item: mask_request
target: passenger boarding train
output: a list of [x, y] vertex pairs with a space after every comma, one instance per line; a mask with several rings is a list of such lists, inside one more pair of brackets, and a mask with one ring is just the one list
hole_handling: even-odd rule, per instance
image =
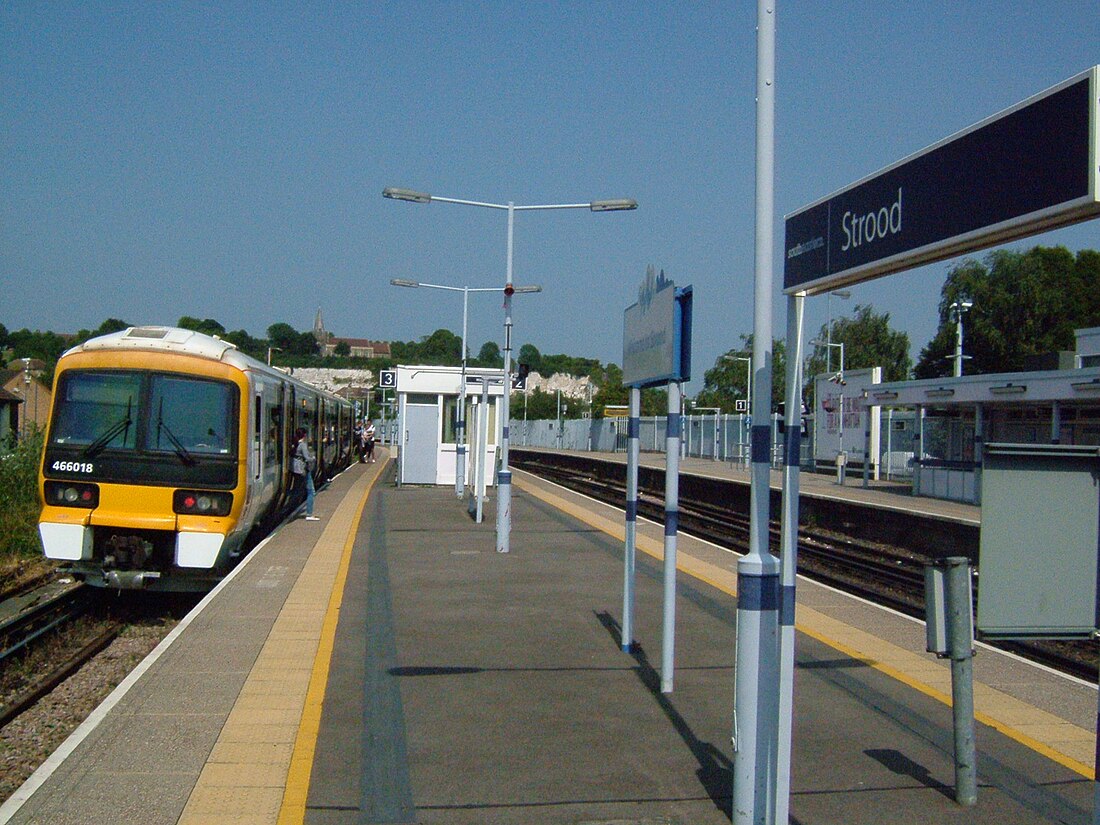
[[353, 409], [347, 401], [297, 380], [242, 353], [226, 341], [181, 328], [137, 327], [92, 339], [66, 352], [58, 363], [39, 483], [44, 504], [38, 525], [46, 557], [65, 562], [72, 574], [92, 585], [122, 589], [205, 590], [214, 585], [266, 532], [293, 509], [305, 492], [292, 483], [291, 452], [295, 430], [303, 426], [317, 460], [313, 475], [318, 483], [348, 465], [352, 455]]

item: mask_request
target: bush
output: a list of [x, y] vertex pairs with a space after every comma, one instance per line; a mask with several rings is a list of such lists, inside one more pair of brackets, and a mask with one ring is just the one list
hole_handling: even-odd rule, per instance
[[0, 446], [0, 559], [9, 560], [15, 557], [41, 556], [42, 550], [37, 528], [37, 522], [41, 506], [37, 488], [37, 477], [44, 444], [44, 434], [38, 430], [33, 430], [22, 440], [13, 445], [7, 444]]

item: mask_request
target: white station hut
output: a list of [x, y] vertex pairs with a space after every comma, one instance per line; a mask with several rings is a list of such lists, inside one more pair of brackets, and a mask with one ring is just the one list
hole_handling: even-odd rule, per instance
[[[398, 484], [421, 485], [456, 485], [457, 413], [462, 393], [463, 371], [461, 367], [400, 365], [395, 368], [398, 424]], [[465, 486], [476, 486], [480, 480], [481, 491], [494, 484], [501, 423], [500, 415], [503, 393], [503, 370], [466, 367], [465, 436], [463, 440], [466, 446]]]

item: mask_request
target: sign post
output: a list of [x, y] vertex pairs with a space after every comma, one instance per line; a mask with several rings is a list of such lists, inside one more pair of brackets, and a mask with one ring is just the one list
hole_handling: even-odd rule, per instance
[[628, 480], [626, 526], [627, 544], [624, 556], [624, 607], [622, 647], [628, 651], [632, 643], [634, 584], [634, 540], [636, 524], [638, 458], [637, 439], [639, 424], [641, 387], [668, 383], [668, 403], [666, 439], [666, 491], [663, 574], [664, 588], [662, 646], [661, 691], [670, 694], [673, 689], [675, 625], [676, 537], [678, 518], [678, 483], [681, 419], [680, 409], [681, 383], [690, 379], [692, 287], [677, 289], [673, 282], [650, 266], [639, 289], [639, 300], [624, 311], [623, 384], [631, 388], [631, 448], [628, 454]]

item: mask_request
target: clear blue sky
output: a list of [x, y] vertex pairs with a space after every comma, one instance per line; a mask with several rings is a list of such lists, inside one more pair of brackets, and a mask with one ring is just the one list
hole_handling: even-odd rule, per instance
[[[0, 320], [6, 327], [74, 331], [116, 316], [133, 323], [172, 323], [182, 315], [209, 317], [260, 336], [278, 320], [308, 330], [320, 306], [328, 328], [340, 336], [409, 341], [443, 326], [460, 331], [460, 296], [390, 287], [394, 277], [461, 286], [500, 286], [505, 276], [505, 213], [437, 203], [423, 206], [382, 199], [382, 188], [395, 185], [463, 199], [528, 204], [629, 197], [640, 203], [636, 212], [596, 214], [580, 210], [516, 215], [516, 281], [544, 285], [543, 294], [516, 299], [516, 344], [622, 362], [622, 315], [650, 263], [696, 291], [695, 376], [751, 330], [754, 226], [755, 3], [556, 3], [33, 3], [14, 1], [0, 5]], [[1086, 1], [889, 3], [778, 0], [775, 332], [783, 333], [781, 216], [1100, 62], [1100, 6]], [[832, 300], [834, 315], [868, 302], [910, 336], [914, 358], [935, 331], [939, 292], [951, 261], [855, 287], [850, 301]], [[502, 338], [500, 298], [471, 296], [470, 348]], [[1100, 248], [1100, 221], [1016, 243]], [[826, 320], [825, 299], [810, 300], [806, 321], [812, 333]]]

